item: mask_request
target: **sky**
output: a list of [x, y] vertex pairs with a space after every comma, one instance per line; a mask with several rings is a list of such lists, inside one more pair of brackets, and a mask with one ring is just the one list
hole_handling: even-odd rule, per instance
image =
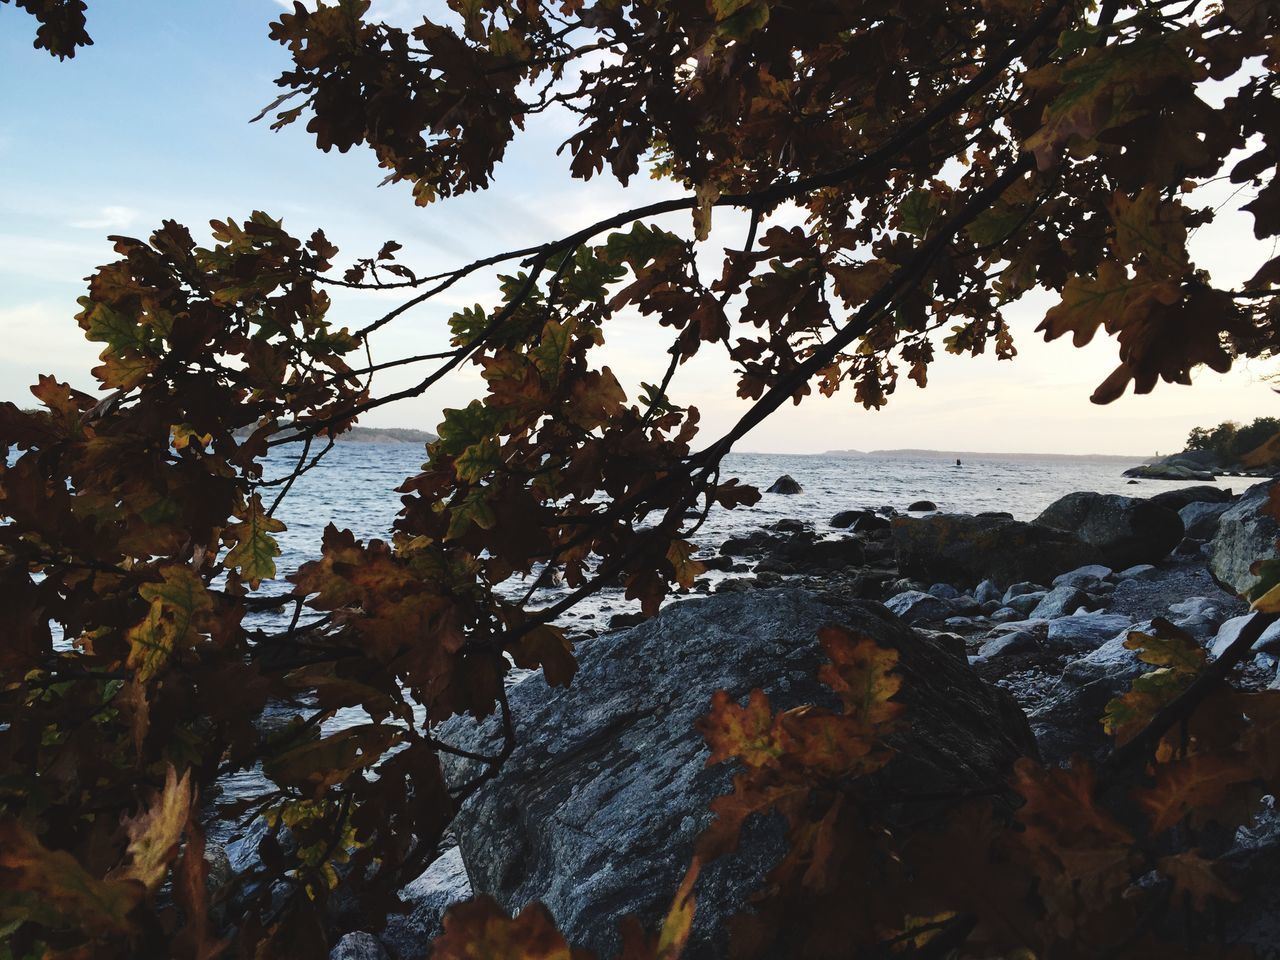
[[[405, 245], [399, 259], [425, 274], [563, 235], [618, 210], [678, 194], [678, 186], [639, 178], [626, 191], [611, 181], [574, 182], [556, 148], [573, 128], [568, 116], [541, 117], [511, 149], [490, 191], [415, 208], [405, 185], [378, 187], [383, 175], [369, 150], [322, 154], [300, 124], [280, 132], [248, 122], [277, 93], [272, 81], [288, 64], [287, 52], [268, 38], [267, 25], [283, 8], [276, 0], [93, 0], [89, 12], [94, 45], [62, 64], [31, 46], [33, 20], [9, 4], [0, 5], [0, 400], [32, 405], [28, 386], [45, 372], [89, 390], [96, 352], [72, 319], [92, 268], [114, 259], [108, 234], [146, 235], [169, 217], [189, 225], [199, 242], [208, 239], [207, 222], [265, 210], [297, 236], [321, 227], [347, 258], [369, 256], [388, 238]], [[780, 410], [739, 444], [741, 450], [793, 453], [846, 449], [926, 448], [998, 452], [1101, 453], [1147, 456], [1179, 450], [1191, 427], [1277, 414], [1277, 397], [1266, 377], [1278, 370], [1275, 361], [1244, 364], [1225, 376], [1203, 369], [1191, 387], [1160, 384], [1153, 393], [1098, 407], [1087, 398], [1116, 364], [1116, 344], [1102, 337], [1080, 350], [1061, 340], [1047, 345], [1033, 331], [1051, 300], [1032, 295], [1010, 310], [1019, 356], [1011, 361], [942, 355], [931, 368], [929, 388], [921, 391], [904, 378], [885, 409], [866, 412], [846, 392]], [[1223, 284], [1239, 283], [1270, 255], [1252, 239], [1251, 218], [1232, 211], [1248, 199], [1222, 189], [1220, 217], [1194, 237], [1192, 256]], [[496, 282], [488, 276], [399, 319], [374, 344], [374, 361], [443, 349], [448, 343], [447, 317], [459, 307], [493, 300]], [[732, 367], [725, 358], [707, 355], [683, 367], [674, 387], [675, 401], [699, 406], [708, 443], [747, 409], [734, 395]], [[647, 319], [623, 316], [609, 323], [603, 357], [628, 389], [661, 379], [664, 342]], [[433, 429], [443, 408], [461, 406], [482, 392], [483, 383], [469, 366], [421, 398], [371, 411], [363, 424]], [[329, 317], [339, 326], [358, 327], [398, 302], [388, 294], [337, 294]], [[447, 18], [439, 1], [382, 0], [376, 8], [405, 23], [426, 12]], [[715, 240], [737, 244], [744, 220], [717, 210]], [[389, 371], [375, 383], [375, 393], [389, 393], [414, 381], [410, 372]], [[661, 222], [670, 229], [687, 229], [685, 213]]]

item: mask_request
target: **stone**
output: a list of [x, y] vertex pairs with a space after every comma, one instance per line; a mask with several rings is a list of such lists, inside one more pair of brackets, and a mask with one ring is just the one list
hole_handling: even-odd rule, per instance
[[1089, 564], [1055, 577], [1052, 582], [1053, 587], [1065, 585], [1077, 586], [1086, 589], [1090, 589], [1112, 576], [1113, 572], [1111, 568], [1100, 564]]
[[973, 593], [974, 598], [981, 604], [985, 604], [989, 602], [999, 601], [1003, 595], [999, 587], [992, 581], [987, 579], [978, 584]]
[[783, 475], [776, 480], [765, 492], [776, 494], [785, 495], [796, 495], [802, 493], [803, 489], [800, 484], [788, 475]]
[[1275, 519], [1263, 513], [1274, 481], [1270, 480], [1250, 487], [1235, 504], [1221, 515], [1217, 532], [1212, 542], [1210, 570], [1218, 581], [1237, 593], [1244, 594], [1259, 580], [1250, 570], [1251, 565], [1258, 560], [1276, 556], [1276, 542], [1280, 527]]
[[1047, 642], [1053, 648], [1085, 652], [1093, 651], [1121, 632], [1127, 632], [1131, 624], [1130, 619], [1124, 615], [1093, 612], [1053, 619], [1049, 622]]
[[769, 525], [769, 529], [785, 533], [797, 533], [804, 532], [810, 529], [810, 525], [802, 520], [794, 518], [784, 518]]
[[1036, 652], [1041, 649], [1040, 644], [1033, 633], [1026, 631], [1020, 631], [1005, 634], [986, 640], [979, 649], [975, 659], [984, 661], [1000, 657], [1007, 657], [1015, 654]]
[[[1014, 759], [1036, 750], [1024, 719], [1009, 695], [982, 682], [964, 661], [914, 633], [879, 604], [822, 599], [795, 588], [680, 602], [627, 633], [604, 636], [578, 649], [580, 667], [572, 687], [550, 689], [536, 673], [508, 689], [518, 746], [501, 771], [464, 804], [453, 825], [476, 893], [489, 895], [512, 913], [535, 899], [544, 903], [569, 941], [605, 956], [616, 956], [618, 920], [633, 912], [649, 930], [666, 908], [692, 856], [694, 840], [712, 818], [708, 802], [730, 789], [732, 765], [706, 766], [708, 750], [693, 724], [706, 714], [713, 690], [724, 689], [739, 700], [759, 686], [777, 711], [812, 702], [831, 704], [834, 697], [812, 677], [823, 658], [815, 638], [818, 627], [835, 622], [897, 649], [903, 685], [897, 696], [911, 722], [889, 740], [895, 757], [876, 779], [890, 796], [954, 794], [1005, 782]], [[698, 906], [684, 960], [726, 956], [725, 922], [760, 885], [785, 845], [780, 823], [770, 818], [750, 821], [736, 853], [705, 865], [695, 890]], [[491, 718], [478, 724], [463, 718], [443, 724], [439, 736], [463, 749], [493, 749], [499, 722]], [[885, 809], [891, 823], [929, 822], [948, 806], [936, 800], [898, 801]], [[450, 783], [463, 783], [480, 769], [473, 762], [451, 756], [446, 762]]]
[[1024, 580], [1047, 582], [1060, 573], [1101, 559], [1097, 549], [1083, 543], [1074, 535], [1042, 525], [1011, 520], [985, 520], [962, 514], [937, 514], [918, 518], [902, 517], [894, 519], [891, 534], [899, 568], [904, 575], [925, 579], [929, 582], [975, 583], [988, 578], [1000, 587]]
[[709, 571], [727, 572], [731, 570], [734, 562], [732, 556], [725, 554], [717, 554], [719, 555], [700, 556], [694, 558]]
[[1031, 612], [1036, 609], [1042, 600], [1048, 595], [1048, 591], [1036, 591], [1031, 593], [1022, 594], [1004, 601], [1006, 605], [1018, 612], [1021, 616], [1026, 617], [1030, 616]]
[[891, 528], [891, 523], [888, 518], [872, 513], [868, 513], [854, 521], [852, 531], [862, 534], [874, 534], [886, 532]]
[[[1250, 614], [1232, 618], [1223, 622], [1208, 646], [1210, 656], [1215, 659], [1221, 656], [1238, 637], [1246, 624], [1251, 618]], [[1280, 620], [1267, 628], [1254, 644], [1252, 649], [1273, 653], [1280, 652]]]
[[1020, 619], [1024, 615], [1015, 609], [1006, 606], [997, 609], [988, 614], [989, 619], [995, 623], [1006, 623]]
[[1146, 479], [1157, 479], [1181, 481], [1213, 481], [1217, 479], [1214, 472], [1187, 466], [1172, 464], [1149, 464], [1126, 469], [1122, 475], [1126, 477], [1134, 477]]
[[852, 527], [855, 522], [863, 516], [872, 515], [870, 511], [862, 510], [844, 510], [833, 515], [829, 521], [829, 525], [836, 528], [843, 529]]
[[1178, 558], [1197, 558], [1201, 556], [1201, 549], [1203, 541], [1191, 538], [1185, 538], [1176, 546], [1171, 555]]
[[1186, 536], [1202, 541], [1211, 540], [1216, 534], [1222, 514], [1232, 507], [1230, 503], [1214, 503], [1194, 502], [1186, 505], [1178, 511], [1184, 525]]
[[931, 595], [946, 600], [954, 600], [958, 598], [962, 595], [958, 589], [948, 584], [942, 583], [932, 584], [927, 592]]
[[329, 955], [329, 960], [390, 960], [389, 954], [378, 938], [367, 932], [358, 931], [345, 934], [333, 947]]
[[472, 898], [473, 892], [459, 848], [455, 846], [443, 852], [427, 869], [423, 874], [399, 891], [400, 898], [410, 906], [407, 913], [390, 915], [381, 939], [402, 958], [424, 956], [424, 945], [442, 932], [442, 919], [447, 909], [454, 904]]
[[1117, 581], [1136, 580], [1146, 580], [1153, 579], [1159, 576], [1159, 572], [1158, 568], [1150, 564], [1140, 564], [1128, 567], [1115, 574]]
[[1171, 622], [1176, 626], [1191, 634], [1202, 643], [1206, 642], [1216, 634], [1227, 615], [1225, 607], [1214, 599], [1202, 597], [1190, 597], [1185, 600], [1171, 604], [1168, 609]]
[[1002, 598], [1006, 602], [1016, 597], [1038, 592], [1042, 593], [1046, 592], [1046, 588], [1042, 585], [1028, 581], [1023, 581], [1009, 585]]
[[1141, 499], [1079, 491], [1061, 498], [1036, 517], [1036, 523], [1074, 534], [1080, 540], [1098, 551], [1104, 563], [1116, 569], [1140, 563], [1153, 563], [1165, 557], [1183, 538], [1183, 523], [1176, 512]]
[[1075, 586], [1065, 584], [1054, 588], [1044, 595], [1040, 602], [1035, 605], [1029, 615], [1034, 620], [1053, 620], [1057, 617], [1068, 617], [1089, 603], [1089, 595]]
[[1234, 498], [1230, 489], [1201, 485], [1165, 491], [1148, 498], [1148, 502], [1180, 512], [1187, 505], [1195, 502], [1208, 503], [1232, 503]]
[[954, 614], [953, 606], [945, 599], [921, 591], [910, 591], [893, 596], [885, 601], [885, 606], [908, 623], [920, 623], [946, 619]]
[[927, 500], [919, 500], [910, 504], [907, 508], [908, 511], [915, 512], [921, 512], [936, 511], [938, 508], [934, 502]]

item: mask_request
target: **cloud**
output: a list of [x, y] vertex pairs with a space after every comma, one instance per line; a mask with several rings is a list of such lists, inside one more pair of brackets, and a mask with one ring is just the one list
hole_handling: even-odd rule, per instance
[[69, 225], [77, 229], [98, 230], [122, 230], [126, 229], [140, 218], [140, 212], [130, 207], [119, 205], [108, 205], [97, 208], [96, 214], [80, 219], [71, 221]]

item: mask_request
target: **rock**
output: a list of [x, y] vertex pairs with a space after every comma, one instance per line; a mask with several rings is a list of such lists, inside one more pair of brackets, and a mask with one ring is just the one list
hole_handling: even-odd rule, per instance
[[1099, 550], [1083, 543], [1073, 535], [1046, 526], [1012, 520], [985, 520], [961, 514], [938, 514], [920, 518], [897, 518], [893, 521], [892, 540], [901, 572], [908, 576], [924, 578], [930, 582], [973, 583], [988, 579], [1001, 586], [1028, 579], [1047, 582], [1060, 573], [1100, 559]]
[[1226, 618], [1226, 612], [1223, 605], [1212, 599], [1203, 597], [1190, 597], [1183, 601], [1171, 604], [1169, 608], [1169, 618], [1173, 624], [1191, 634], [1201, 642], [1205, 642], [1216, 634], [1222, 623]]
[[861, 565], [865, 559], [865, 552], [863, 546], [857, 539], [850, 537], [785, 545], [778, 550], [778, 555], [798, 567], [819, 567], [825, 569], [837, 569], [843, 567]]
[[1046, 592], [1046, 588], [1042, 585], [1028, 581], [1020, 581], [1009, 586], [1006, 590], [1003, 596], [1004, 601], [1007, 602], [1016, 597], [1038, 592], [1042, 593]]
[[332, 949], [329, 955], [329, 960], [390, 960], [388, 953], [382, 943], [372, 934], [365, 932], [352, 932], [343, 936]]
[[1016, 654], [1034, 652], [1040, 650], [1040, 644], [1033, 633], [1026, 631], [1019, 631], [1002, 635], [986, 640], [976, 653], [976, 659], [984, 661], [1000, 657], [1006, 657]]
[[916, 591], [909, 591], [892, 597], [885, 601], [885, 606], [908, 623], [920, 623], [945, 619], [955, 614], [952, 605], [946, 600], [927, 593]]
[[1129, 618], [1123, 615], [1094, 612], [1078, 614], [1051, 620], [1048, 627], [1048, 642], [1051, 647], [1082, 652], [1093, 651], [1121, 632], [1126, 632], [1131, 625]]
[[443, 915], [452, 904], [472, 898], [473, 893], [459, 848], [451, 847], [439, 856], [424, 873], [399, 892], [400, 897], [409, 905], [408, 913], [390, 915], [381, 939], [403, 958], [423, 956], [424, 944], [441, 933]]
[[644, 621], [646, 618], [643, 613], [636, 612], [634, 613], [621, 613], [612, 615], [609, 621], [608, 628], [611, 630], [615, 630], [633, 626]]
[[934, 502], [927, 500], [919, 500], [910, 504], [907, 508], [908, 511], [915, 512], [919, 512], [936, 511], [938, 508]]
[[1172, 556], [1180, 558], [1199, 558], [1202, 554], [1201, 549], [1203, 541], [1191, 538], [1184, 538], [1172, 552]]
[[980, 603], [984, 605], [989, 602], [999, 601], [1003, 595], [999, 587], [992, 581], [987, 579], [978, 584], [973, 593], [974, 598]]
[[949, 630], [971, 630], [979, 625], [974, 618], [966, 616], [952, 616], [947, 618], [942, 622], [942, 626]]
[[727, 538], [721, 545], [719, 549], [721, 554], [731, 556], [756, 556], [760, 555], [770, 548], [782, 542], [781, 538], [762, 530], [757, 530], [743, 536]]
[[[1208, 646], [1210, 656], [1215, 659], [1221, 656], [1238, 637], [1252, 615], [1247, 614], [1227, 620], [1222, 624]], [[1271, 653], [1280, 652], [1280, 621], [1268, 627], [1254, 644], [1252, 649]]]
[[788, 475], [783, 475], [776, 480], [765, 492], [784, 495], [793, 495], [800, 494], [803, 489], [800, 484]]
[[953, 600], [959, 598], [962, 594], [956, 587], [943, 583], [938, 583], [931, 586], [927, 591], [930, 595], [946, 600]]
[[1216, 580], [1238, 593], [1245, 594], [1259, 579], [1250, 572], [1251, 565], [1258, 560], [1275, 556], [1277, 551], [1276, 542], [1280, 529], [1276, 520], [1262, 512], [1267, 503], [1274, 480], [1251, 486], [1235, 504], [1221, 515], [1217, 532], [1212, 542], [1213, 552], [1210, 561], [1210, 568]]
[[725, 553], [720, 555], [702, 556], [695, 557], [695, 559], [705, 567], [708, 571], [728, 572], [733, 568], [733, 557]]
[[1126, 469], [1122, 475], [1128, 477], [1136, 477], [1146, 479], [1157, 479], [1183, 481], [1216, 481], [1216, 475], [1212, 471], [1174, 464], [1149, 464]]
[[718, 594], [744, 593], [752, 589], [752, 584], [747, 580], [743, 578], [727, 578], [716, 584], [714, 592]]
[[1127, 479], [1125, 484], [1132, 485], [1136, 485], [1140, 483], [1140, 481], [1135, 479]]
[[867, 513], [855, 521], [852, 526], [853, 532], [864, 534], [875, 534], [890, 531], [891, 523], [888, 518], [871, 513]]
[[772, 523], [768, 528], [779, 532], [788, 533], [797, 533], [804, 532], [810, 529], [810, 524], [802, 520], [795, 518], [785, 518]]
[[1106, 564], [1117, 569], [1140, 563], [1153, 563], [1167, 556], [1183, 537], [1182, 521], [1175, 511], [1142, 500], [1117, 495], [1077, 492], [1059, 499], [1037, 517], [1037, 523], [1074, 534], [1078, 539], [1097, 550]]
[[1117, 581], [1136, 580], [1147, 580], [1152, 579], [1159, 575], [1159, 571], [1154, 565], [1148, 564], [1138, 564], [1124, 569], [1115, 574]]
[[1177, 511], [1180, 511], [1189, 504], [1197, 502], [1208, 503], [1224, 503], [1229, 504], [1235, 500], [1230, 489], [1223, 489], [1213, 486], [1193, 486], [1174, 490], [1165, 491], [1148, 498], [1148, 502]]
[[796, 571], [794, 565], [783, 560], [772, 557], [767, 557], [757, 563], [754, 569], [757, 574], [766, 573], [770, 573], [784, 575], [793, 575]]
[[[895, 753], [878, 782], [897, 796], [963, 792], [1005, 781], [1012, 761], [1035, 748], [1020, 712], [1006, 694], [986, 685], [958, 658], [921, 638], [877, 604], [820, 600], [796, 588], [682, 602], [665, 608], [656, 618], [625, 633], [602, 637], [579, 648], [580, 668], [571, 688], [550, 690], [536, 674], [509, 689], [519, 746], [498, 775], [464, 805], [453, 825], [476, 892], [491, 895], [509, 912], [540, 899], [570, 941], [605, 956], [616, 955], [618, 920], [632, 912], [649, 928], [666, 909], [692, 854], [694, 839], [711, 820], [708, 802], [728, 790], [733, 771], [730, 765], [705, 766], [708, 750], [693, 724], [707, 712], [712, 692], [722, 688], [738, 699], [760, 686], [776, 710], [833, 699], [812, 677], [822, 658], [814, 637], [819, 626], [836, 621], [897, 649], [903, 684], [898, 696], [911, 723], [890, 741]], [[699, 903], [685, 960], [725, 956], [725, 922], [760, 884], [783, 848], [782, 832], [775, 818], [750, 821], [736, 853], [705, 865], [695, 891]], [[492, 749], [499, 725], [492, 717], [481, 725], [459, 720], [443, 725], [439, 736], [465, 749]], [[895, 821], [925, 820], [941, 807], [936, 801], [919, 801], [889, 810]], [[468, 760], [448, 758], [449, 781], [462, 783], [479, 769]]]
[[1064, 585], [1076, 586], [1086, 589], [1090, 589], [1113, 575], [1112, 569], [1104, 565], [1098, 564], [1089, 564], [1055, 577], [1052, 582], [1052, 586], [1056, 587]]
[[995, 623], [1006, 623], [1017, 620], [1024, 615], [1015, 609], [1006, 606], [996, 609], [988, 615], [989, 619]]
[[1090, 602], [1088, 595], [1076, 587], [1067, 584], [1052, 588], [1031, 611], [1030, 618], [1051, 620], [1056, 618], [1069, 616]]
[[1028, 617], [1032, 612], [1049, 593], [1042, 590], [1005, 599], [1005, 605], [1015, 610], [1023, 617]]
[[841, 529], [852, 527], [855, 522], [863, 516], [872, 515], [870, 511], [862, 510], [845, 510], [839, 512], [831, 517], [829, 521], [830, 526]]
[[1178, 511], [1187, 536], [1202, 541], [1211, 540], [1216, 534], [1221, 515], [1231, 508], [1231, 503], [1215, 503], [1193, 502], [1183, 507]]

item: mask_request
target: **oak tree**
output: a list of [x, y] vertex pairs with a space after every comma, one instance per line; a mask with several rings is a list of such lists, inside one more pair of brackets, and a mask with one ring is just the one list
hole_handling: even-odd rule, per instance
[[[1015, 355], [1007, 310], [1033, 289], [1054, 299], [1037, 330], [1049, 339], [1114, 338], [1118, 365], [1092, 395], [1098, 404], [1277, 351], [1280, 211], [1275, 0], [808, 0], [449, 0], [451, 16], [405, 29], [372, 17], [367, 0], [295, 4], [269, 27], [292, 61], [263, 117], [277, 127], [302, 122], [321, 150], [362, 148], [423, 207], [484, 188], [531, 117], [554, 110], [575, 118], [563, 145], [575, 178], [656, 176], [680, 185], [679, 197], [623, 210], [564, 236], [460, 265], [401, 263], [395, 241], [345, 263], [321, 229], [297, 237], [265, 212], [212, 222], [206, 233], [167, 220], [146, 238], [113, 237], [117, 258], [94, 272], [76, 320], [101, 351], [96, 394], [42, 376], [35, 411], [0, 403], [0, 879], [0, 918], [14, 956], [324, 956], [332, 931], [326, 906], [341, 894], [375, 924], [432, 858], [457, 806], [494, 776], [515, 746], [503, 679], [513, 666], [541, 669], [548, 684], [571, 684], [576, 661], [557, 617], [591, 592], [619, 583], [647, 614], [701, 572], [691, 543], [709, 510], [753, 503], [759, 494], [720, 472], [725, 453], [781, 405], [845, 389], [868, 408], [885, 404], [902, 374], [924, 387], [935, 353]], [[677, 957], [688, 931], [699, 862], [730, 849], [745, 817], [770, 809], [786, 815], [792, 844], [736, 942], [743, 953], [803, 942], [813, 956], [1225, 956], [1199, 912], [1237, 895], [1190, 839], [1205, 820], [1241, 823], [1276, 781], [1276, 696], [1232, 690], [1228, 674], [1280, 610], [1273, 563], [1253, 600], [1260, 611], [1225, 655], [1209, 665], [1167, 624], [1132, 641], [1153, 668], [1104, 717], [1120, 745], [1105, 768], [1019, 766], [1004, 803], [959, 803], [948, 821], [902, 836], [854, 813], [899, 722], [892, 654], [834, 628], [823, 635], [840, 712], [716, 699], [703, 726], [715, 761], [741, 767], [658, 934], [628, 928], [624, 957]], [[281, 561], [279, 505], [361, 414], [424, 393], [466, 364], [481, 372], [484, 397], [445, 413], [387, 542], [329, 527], [310, 562]], [[259, 766], [271, 788], [221, 815], [265, 818], [256, 865], [211, 891], [199, 809], [220, 776]], [[540, 907], [510, 918], [484, 899], [449, 914], [439, 956], [574, 956]], [[498, 277], [500, 296], [450, 316], [451, 347], [440, 355], [372, 359], [368, 340], [473, 275]], [[1240, 184], [1257, 243], [1249, 280], [1233, 286], [1192, 260], [1191, 235], [1219, 214], [1214, 183]], [[723, 436], [700, 436], [698, 412], [670, 398], [684, 364], [702, 351], [724, 351], [749, 409]], [[666, 365], [636, 394], [596, 358], [622, 311], [647, 317], [668, 346]], [[36, 21], [36, 47], [65, 58], [90, 43], [81, 0], [15, 0]], [[402, 292], [404, 300], [365, 326], [342, 325], [328, 294], [336, 287]], [[497, 712], [505, 735], [483, 755], [439, 738], [441, 720]], [[508, 588], [548, 564], [562, 565], [571, 593], [541, 608]], [[454, 752], [485, 769], [469, 783], [446, 782], [439, 757]], [[377, 373], [400, 366], [420, 371], [410, 388], [377, 392]], [[717, 221], [729, 208], [745, 213], [746, 231], [726, 249]], [[283, 728], [254, 722], [280, 701], [302, 708]], [[269, 477], [267, 452], [288, 452], [294, 468]], [[288, 596], [262, 590], [279, 569], [291, 570]], [[269, 630], [245, 618], [268, 609], [286, 614]], [[211, 914], [211, 901], [237, 905], [232, 927]]]

